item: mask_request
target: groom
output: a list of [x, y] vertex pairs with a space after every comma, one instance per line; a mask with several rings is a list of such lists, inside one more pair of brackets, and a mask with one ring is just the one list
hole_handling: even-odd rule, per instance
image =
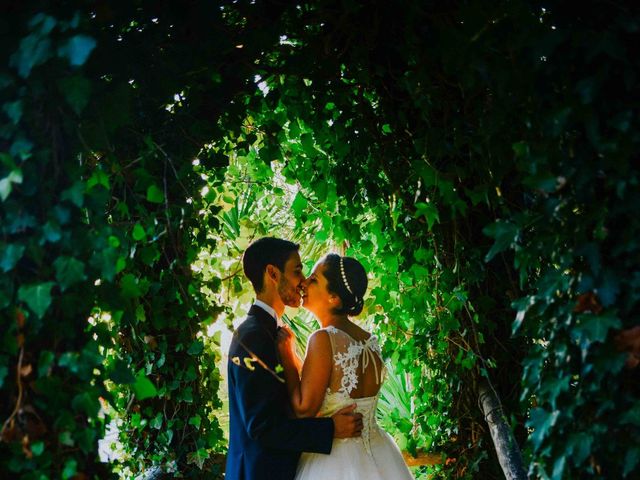
[[256, 293], [257, 299], [249, 311], [246, 319], [235, 331], [229, 351], [228, 374], [230, 434], [225, 480], [293, 480], [301, 451], [330, 454], [333, 438], [359, 437], [362, 427], [362, 415], [353, 413], [355, 404], [336, 413], [330, 418], [293, 419], [289, 412], [289, 401], [284, 381], [276, 371], [276, 366], [279, 362], [275, 341], [276, 332], [285, 306], [298, 307], [301, 299], [299, 289], [304, 277], [297, 244], [281, 239], [266, 237], [253, 242], [243, 254], [243, 268]]

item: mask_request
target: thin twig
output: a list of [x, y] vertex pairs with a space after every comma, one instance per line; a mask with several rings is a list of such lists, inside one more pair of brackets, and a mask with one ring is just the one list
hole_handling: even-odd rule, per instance
[[[21, 374], [22, 364], [24, 352], [24, 346], [22, 346], [20, 350], [18, 361], [16, 368], [16, 381], [18, 388], [18, 398], [15, 405], [14, 409], [8, 419], [4, 423], [1, 431], [0, 432], [3, 433], [9, 423], [10, 423], [20, 410], [22, 401], [23, 391], [22, 383], [21, 378]], [[2, 437], [0, 434], [0, 441], [2, 441]]]
[[[257, 363], [265, 370], [277, 379], [281, 383], [285, 383], [284, 379], [278, 376], [278, 374], [273, 370], [262, 360], [255, 354], [241, 341], [238, 343], [248, 352], [251, 357], [251, 359]], [[234, 357], [238, 359], [238, 363], [234, 362], [233, 363], [240, 367], [252, 371], [247, 367], [242, 365], [238, 357]]]

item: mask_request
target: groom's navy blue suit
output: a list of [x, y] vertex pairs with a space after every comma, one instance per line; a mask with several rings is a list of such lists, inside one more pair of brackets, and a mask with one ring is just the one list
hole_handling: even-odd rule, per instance
[[[255, 305], [250, 308], [247, 318], [234, 333], [229, 352], [228, 374], [230, 426], [230, 437], [225, 480], [290, 480], [294, 478], [299, 457], [302, 451], [330, 454], [334, 429], [332, 418], [291, 419], [289, 415], [289, 403], [286, 386], [256, 362], [252, 363], [254, 370], [247, 369], [243, 359], [250, 356], [249, 350], [264, 362], [270, 369], [275, 370], [278, 360], [275, 340], [277, 325], [275, 319], [263, 309]], [[239, 360], [240, 366], [233, 362], [234, 357]]]

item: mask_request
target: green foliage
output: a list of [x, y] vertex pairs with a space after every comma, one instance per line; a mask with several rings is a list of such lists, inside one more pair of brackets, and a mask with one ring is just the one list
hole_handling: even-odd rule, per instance
[[[1, 367], [3, 373], [1, 408], [3, 423], [0, 457], [3, 472], [19, 478], [70, 477], [77, 474], [108, 476], [108, 469], [96, 462], [95, 446], [104, 424], [99, 415], [99, 398], [108, 396], [100, 380], [103, 358], [91, 336], [95, 334], [86, 320], [96, 295], [93, 283], [101, 275], [98, 267], [89, 264], [96, 253], [88, 238], [86, 217], [102, 210], [102, 193], [89, 194], [89, 207], [81, 212], [82, 191], [69, 196], [59, 194], [69, 187], [69, 177], [59, 174], [63, 169], [82, 186], [80, 171], [72, 157], [62, 159], [67, 153], [60, 142], [73, 132], [56, 114], [52, 103], [56, 93], [45, 88], [60, 69], [81, 68], [88, 59], [94, 39], [78, 32], [78, 20], [22, 11], [11, 23], [11, 34], [3, 47], [11, 68], [3, 70], [0, 97], [4, 114], [0, 135], [0, 201], [1, 264], [4, 279], [0, 282], [0, 305], [2, 322]], [[107, 226], [98, 220], [92, 226], [95, 232], [103, 231]]]
[[[0, 316], [3, 325], [0, 346], [0, 411], [4, 423], [0, 453], [1, 470], [19, 478], [109, 478], [114, 466], [99, 462], [96, 443], [103, 435], [105, 421], [114, 421], [122, 433], [118, 472], [127, 477], [157, 465], [180, 471], [183, 476], [198, 476], [203, 469], [213, 476], [220, 471], [217, 453], [222, 450], [222, 433], [211, 411], [220, 405], [217, 397], [218, 377], [213, 353], [203, 350], [199, 332], [212, 307], [200, 294], [200, 279], [191, 272], [201, 199], [192, 197], [204, 184], [190, 163], [215, 130], [215, 117], [194, 131], [189, 111], [202, 108], [193, 103], [176, 113], [157, 106], [169, 104], [176, 93], [189, 87], [181, 78], [155, 70], [144, 77], [137, 72], [141, 59], [158, 53], [143, 46], [155, 43], [152, 19], [136, 21], [137, 7], [122, 5], [107, 12], [80, 3], [45, 9], [36, 3], [16, 9], [3, 5], [1, 19], [8, 40], [2, 46], [6, 67], [0, 73], [2, 116], [0, 135]], [[138, 58], [130, 63], [118, 53], [119, 45], [130, 45], [142, 31], [149, 41], [128, 51]], [[172, 58], [186, 58], [180, 50], [167, 52], [168, 63], [157, 67], [172, 69]], [[211, 57], [205, 51], [201, 57], [192, 56], [192, 68]], [[185, 146], [183, 125], [197, 141]], [[144, 90], [148, 78], [156, 88]], [[157, 82], [157, 78], [171, 78], [170, 82]], [[190, 18], [183, 25], [193, 26]]]
[[21, 478], [90, 476], [107, 479], [112, 468], [97, 461], [94, 451], [109, 416], [119, 426], [123, 451], [116, 470], [128, 478], [155, 465], [183, 477], [217, 476], [224, 443], [217, 419], [221, 336], [205, 334], [217, 319], [230, 324], [252, 298], [241, 277], [240, 254], [254, 236], [275, 233], [304, 242], [303, 256], [311, 261], [330, 248], [360, 258], [372, 277], [363, 320], [381, 336], [383, 349], [410, 396], [411, 408], [390, 416], [389, 427], [403, 433], [408, 451], [439, 451], [455, 461], [425, 470], [439, 478], [502, 478], [476, 398], [479, 378], [489, 377], [509, 414], [533, 475], [545, 478], [631, 478], [639, 463], [638, 385], [612, 340], [617, 331], [638, 324], [638, 177], [634, 154], [638, 147], [635, 38], [639, 18], [631, 8], [595, 2], [575, 9], [524, 2], [469, 2], [462, 4], [411, 2], [244, 2], [192, 2], [178, 9], [163, 3], [0, 7], [4, 61], [0, 76], [0, 410], [5, 423], [0, 450], [2, 470]]
[[[532, 474], [557, 478], [622, 476], [630, 472], [621, 443], [607, 441], [607, 428], [619, 424], [638, 394], [611, 342], [612, 332], [633, 325], [637, 225], [628, 209], [637, 203], [637, 178], [630, 159], [637, 139], [628, 107], [633, 81], [625, 82], [607, 72], [623, 71], [632, 79], [638, 68], [628, 55], [635, 23], [623, 9], [590, 7], [579, 13], [559, 7], [547, 10], [525, 3], [467, 4], [446, 9], [412, 2], [398, 8], [381, 4], [341, 3], [341, 16], [313, 1], [282, 16], [283, 41], [259, 59], [257, 69], [264, 84], [246, 104], [250, 112], [229, 113], [224, 125], [235, 132], [233, 148], [250, 165], [257, 160], [268, 163], [299, 188], [290, 207], [296, 221], [296, 237], [332, 242], [363, 261], [379, 285], [373, 285], [368, 312], [394, 365], [410, 374], [416, 409], [409, 446], [441, 450], [457, 460], [442, 476], [499, 478], [494, 457], [484, 452], [491, 444], [477, 406], [476, 386], [480, 376], [490, 376], [513, 419], [518, 440], [526, 445]], [[591, 291], [603, 311], [575, 313], [576, 301]], [[257, 197], [276, 193], [259, 182], [248, 186]], [[638, 430], [614, 431], [634, 446]], [[250, 140], [237, 126], [242, 123], [257, 135]]]

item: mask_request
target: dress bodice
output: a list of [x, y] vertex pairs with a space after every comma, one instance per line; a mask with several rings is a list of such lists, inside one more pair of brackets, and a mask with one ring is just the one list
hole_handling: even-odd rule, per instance
[[332, 370], [329, 385], [318, 414], [320, 416], [331, 416], [337, 411], [356, 402], [357, 406], [356, 411], [363, 415], [363, 428], [361, 438], [345, 439], [343, 441], [362, 441], [367, 452], [371, 454], [370, 440], [371, 434], [379, 428], [376, 422], [376, 411], [379, 395], [379, 391], [372, 396], [357, 398], [352, 398], [351, 395], [369, 369], [373, 369], [377, 383], [382, 384], [385, 371], [380, 349], [376, 335], [371, 335], [367, 340], [356, 340], [345, 332], [332, 326], [323, 329], [329, 335], [332, 349]]

